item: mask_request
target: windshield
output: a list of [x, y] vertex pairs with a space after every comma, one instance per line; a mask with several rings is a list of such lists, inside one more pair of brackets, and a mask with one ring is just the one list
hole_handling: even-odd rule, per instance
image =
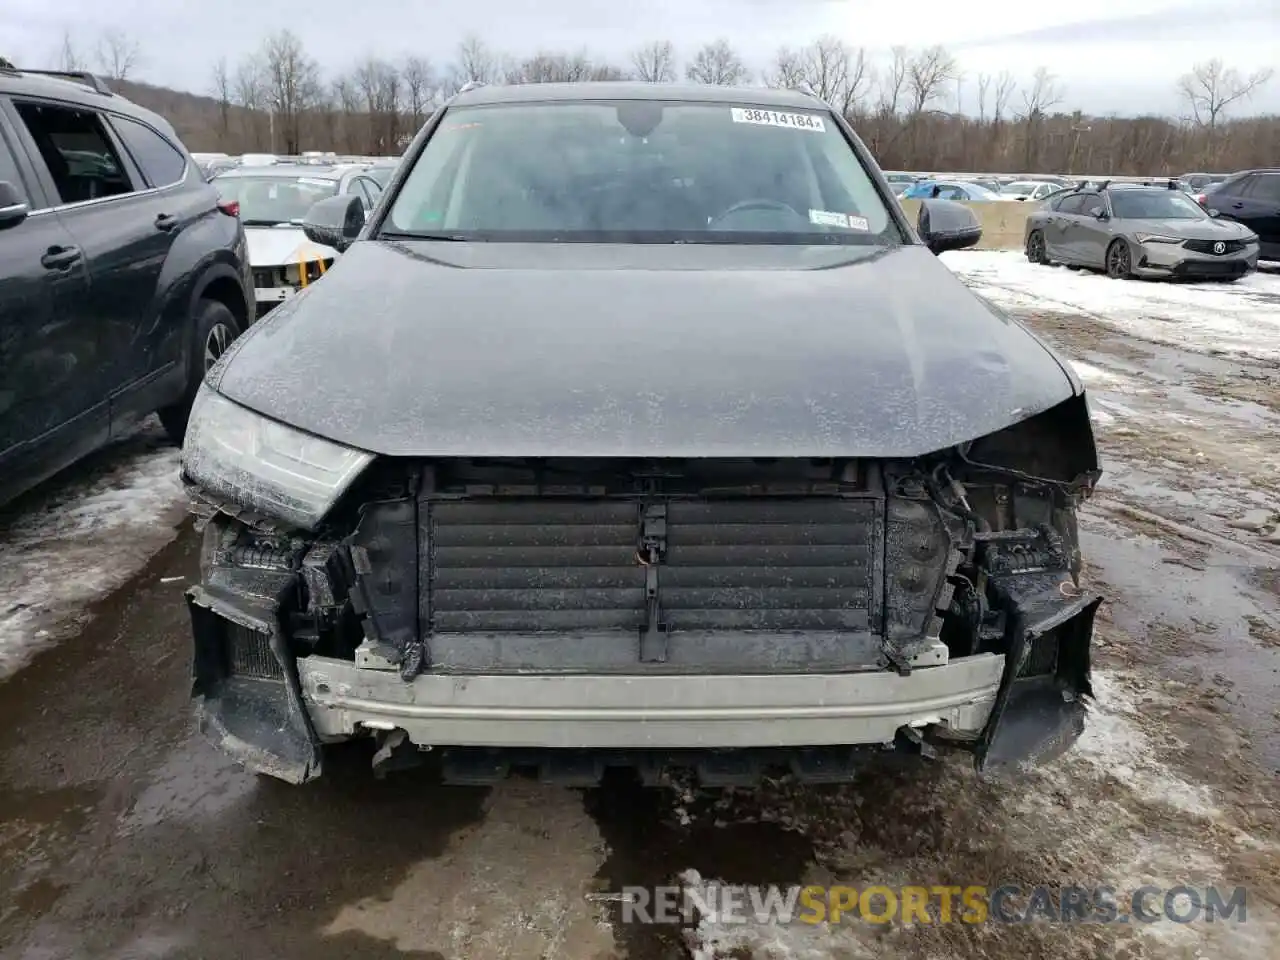
[[450, 109], [418, 158], [382, 226], [381, 235], [443, 237], [454, 239], [610, 242], [781, 243], [887, 245], [904, 241], [868, 174], [830, 115], [816, 110], [776, 111], [716, 104], [647, 101], [535, 103]]
[[283, 223], [300, 224], [312, 206], [319, 201], [337, 194], [338, 184], [337, 180], [302, 176], [295, 178], [263, 175], [259, 176], [216, 176], [212, 181], [222, 200], [240, 203], [240, 218], [248, 226], [271, 226]]
[[1129, 219], [1205, 219], [1208, 215], [1196, 202], [1180, 192], [1168, 190], [1135, 190], [1114, 192], [1110, 198], [1115, 217]]
[[365, 175], [377, 182], [381, 187], [385, 188], [389, 183], [395, 168], [390, 166], [385, 166], [381, 167], [372, 167], [365, 171]]
[[1038, 184], [1032, 183], [1014, 183], [1005, 185], [1001, 189], [1001, 193], [1013, 196], [1029, 196], [1037, 190]]

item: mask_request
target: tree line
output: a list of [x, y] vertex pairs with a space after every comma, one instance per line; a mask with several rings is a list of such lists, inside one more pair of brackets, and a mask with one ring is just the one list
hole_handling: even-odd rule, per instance
[[545, 50], [521, 58], [505, 54], [475, 35], [463, 38], [447, 63], [412, 54], [395, 59], [370, 54], [339, 73], [327, 74], [294, 32], [285, 29], [268, 36], [258, 50], [233, 62], [221, 58], [212, 66], [208, 98], [189, 97], [133, 81], [142, 59], [140, 48], [119, 31], [103, 33], [86, 57], [66, 34], [59, 56], [61, 69], [96, 68], [145, 105], [167, 115], [193, 150], [295, 153], [311, 149], [375, 155], [397, 154], [437, 107], [468, 82], [527, 83], [631, 79], [655, 83], [685, 80], [699, 83], [808, 89], [846, 116], [886, 169], [1159, 175], [1201, 170], [1222, 171], [1269, 165], [1280, 151], [1280, 116], [1232, 116], [1273, 77], [1269, 68], [1246, 75], [1215, 58], [1196, 64], [1176, 82], [1185, 116], [1094, 116], [1061, 110], [1065, 89], [1045, 66], [1022, 78], [1009, 73], [968, 72], [945, 46], [895, 47], [878, 63], [863, 49], [828, 35], [802, 47], [780, 47], [762, 71], [753, 70], [725, 39], [711, 40], [682, 59], [671, 40], [640, 43], [622, 62], [602, 60], [588, 53]]

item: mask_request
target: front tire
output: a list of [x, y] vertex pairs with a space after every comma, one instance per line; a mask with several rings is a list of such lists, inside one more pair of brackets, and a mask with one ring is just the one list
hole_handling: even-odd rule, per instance
[[1047, 266], [1050, 262], [1047, 256], [1044, 236], [1042, 231], [1034, 230], [1029, 235], [1026, 242], [1026, 256], [1029, 262]]
[[197, 303], [194, 313], [195, 338], [189, 362], [187, 385], [181, 400], [158, 411], [159, 418], [166, 432], [175, 443], [181, 444], [184, 439], [192, 404], [205, 375], [241, 332], [239, 321], [225, 304], [217, 300], [203, 299]]
[[1132, 275], [1132, 255], [1128, 245], [1124, 240], [1116, 240], [1108, 247], [1106, 255], [1106, 271], [1108, 276], [1114, 279], [1130, 279]]

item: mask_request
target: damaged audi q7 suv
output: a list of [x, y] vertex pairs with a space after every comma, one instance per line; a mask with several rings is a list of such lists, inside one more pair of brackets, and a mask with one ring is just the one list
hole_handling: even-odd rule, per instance
[[330, 272], [245, 333], [209, 373], [191, 416], [182, 469], [204, 528], [201, 582], [187, 593], [194, 635], [194, 698], [202, 731], [249, 768], [295, 783], [320, 776], [325, 744], [368, 737], [378, 773], [435, 753], [447, 779], [476, 783], [531, 766], [550, 779], [587, 784], [619, 764], [653, 779], [678, 766], [714, 786], [783, 769], [802, 779], [846, 779], [870, 753], [968, 751], [981, 770], [1049, 758], [1076, 740], [1090, 699], [1090, 640], [1099, 599], [1082, 584], [1075, 511], [1100, 474], [1083, 388], [1068, 366], [1026, 330], [968, 291], [933, 254], [977, 242], [977, 221], [960, 205], [926, 200], [915, 231], [844, 118], [803, 93], [647, 84], [576, 84], [471, 88], [448, 102], [416, 137], [380, 206], [369, 215], [350, 197], [321, 200], [306, 218], [312, 240], [346, 251]]

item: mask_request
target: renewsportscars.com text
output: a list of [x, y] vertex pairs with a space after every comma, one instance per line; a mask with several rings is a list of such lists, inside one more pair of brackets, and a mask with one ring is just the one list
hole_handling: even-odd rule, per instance
[[686, 923], [702, 919], [721, 924], [745, 923], [812, 924], [849, 922], [947, 924], [1025, 923], [1038, 922], [1074, 923], [1245, 922], [1247, 894], [1244, 887], [1142, 886], [1126, 894], [1113, 887], [985, 885], [835, 886], [749, 887], [712, 883], [679, 886], [629, 887], [603, 898], [620, 902], [622, 922], [643, 924]]

